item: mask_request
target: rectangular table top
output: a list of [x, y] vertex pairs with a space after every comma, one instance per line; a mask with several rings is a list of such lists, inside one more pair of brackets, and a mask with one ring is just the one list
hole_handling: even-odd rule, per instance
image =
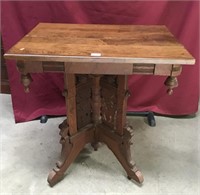
[[90, 24], [70, 24], [48, 23], [40, 23], [9, 50], [5, 55], [6, 59], [41, 61], [77, 62], [87, 62], [110, 63], [145, 63], [174, 64], [194, 64], [195, 60], [191, 55], [174, 37], [165, 26], [161, 25], [112, 25]]

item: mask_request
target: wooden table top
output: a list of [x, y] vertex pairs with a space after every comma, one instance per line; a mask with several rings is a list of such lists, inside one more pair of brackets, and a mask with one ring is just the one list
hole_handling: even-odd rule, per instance
[[161, 25], [108, 25], [86, 24], [69, 24], [47, 23], [40, 23], [30, 32], [26, 35], [5, 54], [5, 59], [42, 61], [79, 62], [126, 63], [148, 63], [171, 64], [194, 64], [195, 60], [185, 48], [174, 37], [165, 26]]

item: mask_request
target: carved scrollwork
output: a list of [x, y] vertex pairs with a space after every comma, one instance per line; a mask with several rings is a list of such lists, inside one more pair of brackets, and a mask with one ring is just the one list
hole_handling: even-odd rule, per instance
[[102, 107], [101, 108], [102, 122], [114, 129], [116, 129], [116, 124], [117, 106], [117, 85], [116, 76], [105, 76], [102, 78], [101, 85], [102, 86], [101, 95], [102, 95], [101, 102]]
[[76, 78], [76, 85], [83, 84], [83, 83], [87, 83], [89, 80], [90, 79], [88, 75], [77, 75]]
[[68, 132], [69, 134], [68, 122], [67, 124], [67, 119], [66, 119], [59, 125], [60, 131], [60, 133], [59, 133], [62, 138], [67, 139], [68, 135], [69, 136]]
[[122, 141], [121, 150], [124, 152], [122, 152], [124, 155], [124, 159], [125, 157], [131, 168], [135, 163], [130, 161], [132, 161], [130, 150], [130, 146], [134, 143], [132, 143], [131, 139], [133, 135], [133, 130], [131, 126], [128, 126], [124, 128], [124, 133]]
[[70, 143], [69, 130], [69, 126], [67, 122], [67, 119], [65, 119], [59, 126], [60, 132], [61, 133], [59, 133], [61, 137], [60, 140], [60, 144], [62, 144], [61, 156], [61, 160], [57, 162], [57, 168], [60, 168], [66, 157], [66, 152], [68, 151]]
[[91, 96], [92, 92], [91, 87], [91, 78], [87, 75], [78, 75], [76, 78], [76, 99], [77, 117], [77, 123], [78, 129], [83, 127], [88, 124], [91, 123], [92, 119], [91, 114], [92, 109], [91, 102]]

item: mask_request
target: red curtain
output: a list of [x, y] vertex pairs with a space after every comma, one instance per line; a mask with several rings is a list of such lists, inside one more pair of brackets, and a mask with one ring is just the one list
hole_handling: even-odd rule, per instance
[[[36, 25], [40, 22], [63, 23], [87, 23], [110, 24], [142, 24], [146, 25], [155, 24], [165, 24], [174, 35], [196, 59], [196, 64], [193, 66], [184, 66], [182, 74], [178, 77], [179, 83], [179, 87], [175, 89], [173, 96], [168, 96], [164, 84], [165, 77], [145, 76], [139, 76], [133, 75], [129, 77], [129, 88], [132, 95], [128, 101], [128, 111], [151, 111], [163, 114], [172, 115], [180, 115], [191, 114], [197, 112], [199, 97], [199, 1], [147, 1], [115, 1], [108, 2], [104, 1], [76, 1], [72, 2], [54, 1], [37, 1], [33, 2], [29, 1], [15, 1], [9, 2], [1, 2], [2, 9], [2, 24], [1, 29], [4, 47], [6, 51], [18, 41]], [[20, 76], [16, 69], [16, 65], [14, 61], [7, 61], [7, 65], [12, 96], [12, 100], [15, 118], [16, 122], [21, 122], [31, 120], [42, 115], [64, 115], [66, 111], [64, 99], [61, 93], [63, 89], [63, 74], [33, 74], [33, 80], [29, 94], [24, 93], [22, 84], [20, 82]]]

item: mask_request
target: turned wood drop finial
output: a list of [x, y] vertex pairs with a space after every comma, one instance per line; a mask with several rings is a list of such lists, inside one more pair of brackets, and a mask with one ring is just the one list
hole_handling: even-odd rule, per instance
[[22, 61], [18, 61], [17, 64], [17, 68], [18, 70], [21, 74], [21, 83], [23, 84], [25, 93], [28, 93], [29, 91], [29, 86], [32, 81], [31, 75], [28, 73], [27, 72], [25, 68], [24, 62]]
[[32, 81], [32, 79], [30, 75], [31, 74], [22, 74], [21, 77], [21, 81], [24, 86], [24, 89], [25, 93], [29, 93], [29, 86]]
[[164, 84], [168, 87], [167, 93], [170, 95], [174, 94], [173, 93], [173, 88], [178, 87], [178, 82], [177, 78], [173, 76], [169, 76], [169, 78], [168, 76]]

